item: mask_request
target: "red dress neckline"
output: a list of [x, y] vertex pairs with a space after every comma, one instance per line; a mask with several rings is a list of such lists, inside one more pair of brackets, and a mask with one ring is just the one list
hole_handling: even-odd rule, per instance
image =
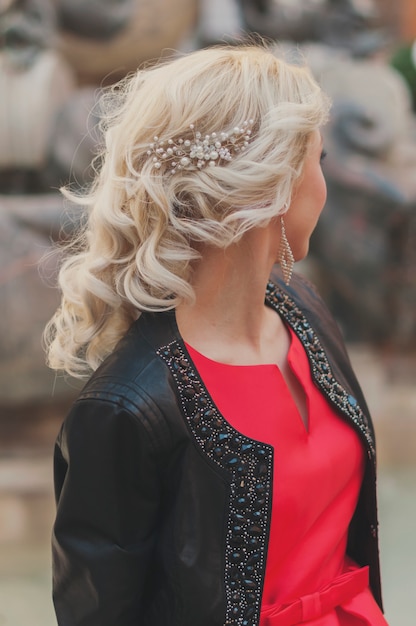
[[[342, 600], [339, 579], [352, 571], [362, 578], [359, 567], [346, 556], [348, 527], [356, 506], [364, 471], [364, 451], [360, 439], [349, 423], [341, 418], [314, 384], [308, 359], [303, 346], [293, 330], [289, 329], [291, 340], [288, 356], [289, 366], [301, 385], [307, 399], [308, 430], [305, 425], [278, 366], [273, 364], [247, 365], [231, 365], [212, 360], [186, 344], [188, 352], [219, 411], [232, 427], [246, 436], [273, 446], [274, 450], [272, 516], [262, 604], [260, 626], [289, 626], [297, 623], [312, 626], [388, 626], [367, 585], [346, 602], [320, 614], [320, 599], [320, 591], [333, 584]], [[292, 622], [278, 621], [286, 618], [282, 611], [297, 603], [302, 621]], [[313, 611], [304, 598], [312, 595], [316, 600]], [[356, 581], [347, 583], [356, 590]], [[314, 611], [318, 610], [318, 618], [308, 619], [315, 615]]]

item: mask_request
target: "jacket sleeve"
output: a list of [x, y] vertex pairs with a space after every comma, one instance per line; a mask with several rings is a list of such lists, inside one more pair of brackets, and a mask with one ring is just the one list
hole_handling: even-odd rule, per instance
[[146, 586], [156, 534], [156, 525], [160, 496], [160, 484], [151, 437], [144, 421], [113, 400], [84, 399], [77, 402], [65, 421], [57, 440], [54, 463], [55, 492], [57, 503], [57, 512], [53, 535], [53, 589], [55, 609], [59, 626], [138, 626], [146, 595]]

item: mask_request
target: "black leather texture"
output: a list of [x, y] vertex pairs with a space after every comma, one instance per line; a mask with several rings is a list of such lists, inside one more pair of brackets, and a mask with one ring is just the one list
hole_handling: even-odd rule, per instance
[[[54, 471], [57, 507], [53, 536], [53, 580], [55, 608], [59, 626], [221, 626], [227, 624], [256, 626], [265, 567], [258, 570], [253, 593], [247, 591], [247, 582], [234, 572], [228, 561], [233, 487], [235, 477], [224, 461], [217, 463], [207, 444], [201, 445], [192, 425], [196, 412], [187, 419], [175, 372], [184, 357], [171, 358], [169, 367], [160, 354], [175, 344], [186, 352], [172, 312], [143, 313], [117, 347], [90, 379], [63, 424], [56, 443]], [[360, 422], [338, 405], [333, 407], [359, 431], [366, 449], [367, 464], [360, 500], [350, 528], [349, 553], [361, 565], [369, 564], [371, 584], [376, 600], [381, 604], [378, 552], [374, 446], [374, 435], [368, 410], [347, 356], [340, 331], [314, 288], [305, 279], [295, 275], [290, 287], [286, 287], [277, 272], [273, 277], [277, 292], [294, 306], [319, 339], [338, 385], [360, 406], [367, 430], [364, 438]], [[265, 562], [271, 508], [265, 507], [261, 522], [264, 540], [259, 549]], [[235, 621], [231, 620], [233, 591], [247, 594], [243, 603], [246, 618], [235, 609]], [[314, 357], [311, 351], [311, 369], [315, 371]], [[192, 373], [192, 362], [185, 365]]]

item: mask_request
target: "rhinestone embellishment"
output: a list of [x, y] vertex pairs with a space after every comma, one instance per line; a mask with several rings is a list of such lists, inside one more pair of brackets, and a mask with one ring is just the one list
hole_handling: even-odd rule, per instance
[[189, 357], [179, 340], [157, 350], [157, 354], [167, 363], [177, 386], [183, 411], [192, 434], [209, 459], [221, 468], [227, 470], [232, 479], [230, 488], [225, 559], [226, 626], [254, 626], [258, 624], [265, 568], [266, 548], [270, 523], [271, 487], [273, 460], [273, 450], [271, 446], [249, 439], [234, 429], [223, 417], [213, 403]]
[[152, 158], [153, 169], [174, 174], [180, 170], [200, 170], [207, 165], [212, 166], [220, 165], [232, 160], [235, 155], [246, 150], [252, 137], [252, 127], [255, 122], [251, 119], [229, 132], [213, 133], [203, 136], [191, 123], [190, 127], [191, 134], [189, 138], [183, 138], [162, 140], [157, 136], [155, 136], [147, 151], [147, 156]]
[[312, 366], [313, 376], [327, 397], [350, 418], [365, 440], [374, 462], [376, 454], [373, 435], [366, 417], [355, 398], [346, 391], [343, 386], [338, 383], [333, 374], [325, 353], [317, 336], [304, 315], [287, 294], [277, 288], [273, 283], [269, 283], [266, 293], [266, 298], [275, 310], [279, 312], [293, 329], [301, 341], [307, 353]]

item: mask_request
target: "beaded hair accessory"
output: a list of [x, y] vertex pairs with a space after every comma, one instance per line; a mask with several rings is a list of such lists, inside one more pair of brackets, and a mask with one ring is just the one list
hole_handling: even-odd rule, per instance
[[200, 170], [207, 165], [212, 166], [221, 165], [232, 160], [235, 155], [245, 150], [252, 138], [252, 127], [254, 123], [252, 119], [244, 122], [241, 127], [236, 127], [230, 132], [213, 133], [204, 136], [199, 132], [195, 130], [194, 124], [190, 124], [193, 138], [187, 139], [180, 138], [176, 140], [170, 139], [162, 141], [156, 135], [147, 152], [147, 156], [153, 157], [153, 168], [157, 170], [165, 169], [170, 174], [174, 174], [179, 170]]

